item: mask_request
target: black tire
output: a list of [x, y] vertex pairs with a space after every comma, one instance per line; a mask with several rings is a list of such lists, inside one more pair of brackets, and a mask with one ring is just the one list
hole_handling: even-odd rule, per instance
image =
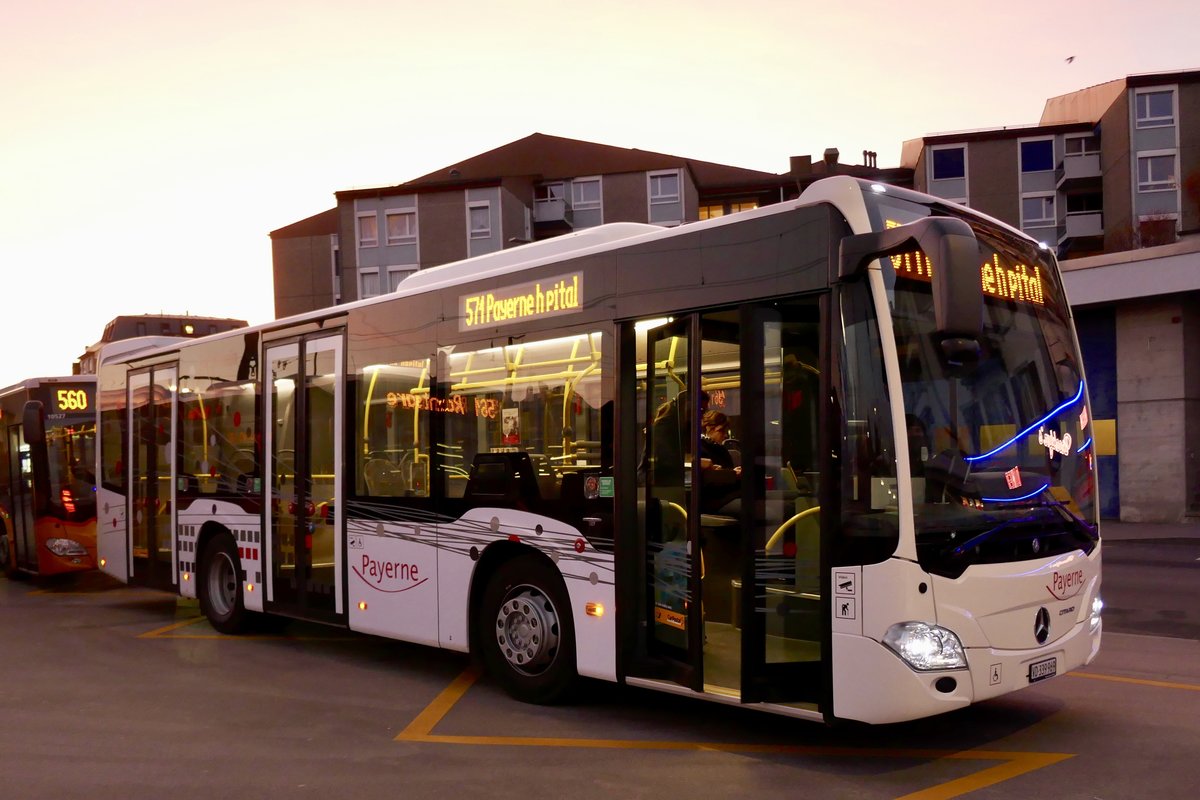
[[529, 703], [548, 704], [560, 702], [569, 696], [577, 681], [573, 620], [567, 594], [560, 575], [548, 561], [533, 555], [525, 555], [502, 564], [492, 576], [485, 590], [480, 608], [479, 639], [484, 664], [489, 672], [513, 698]]
[[243, 600], [243, 578], [235, 544], [231, 535], [222, 533], [209, 540], [202, 553], [197, 589], [200, 607], [202, 612], [216, 631], [226, 634], [237, 634], [246, 630], [250, 616], [245, 608]]

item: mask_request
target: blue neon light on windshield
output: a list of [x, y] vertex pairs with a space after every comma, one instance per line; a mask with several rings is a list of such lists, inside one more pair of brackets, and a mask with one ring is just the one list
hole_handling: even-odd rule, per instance
[[1077, 453], [1081, 453], [1085, 451], [1090, 447], [1094, 440], [1090, 437], [1077, 449]]
[[987, 502], [1015, 502], [1028, 499], [1036, 496], [1047, 490], [1050, 486], [1050, 483], [1047, 483], [1035, 491], [1024, 496], [1012, 498], [996, 498], [982, 497], [981, 500]]
[[1058, 414], [1076, 403], [1082, 398], [1084, 390], [1084, 382], [1081, 381], [1076, 395], [1053, 410], [1017, 434], [1009, 440], [985, 454], [965, 457], [963, 461], [972, 462], [986, 459], [1007, 448]]

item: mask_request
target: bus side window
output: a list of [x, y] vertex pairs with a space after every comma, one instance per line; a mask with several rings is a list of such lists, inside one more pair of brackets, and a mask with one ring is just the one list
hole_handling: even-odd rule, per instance
[[425, 497], [429, 495], [430, 390], [428, 358], [367, 366], [359, 371], [357, 395], [361, 401], [357, 404], [354, 428], [361, 438], [356, 447], [356, 492], [360, 495], [374, 497]]

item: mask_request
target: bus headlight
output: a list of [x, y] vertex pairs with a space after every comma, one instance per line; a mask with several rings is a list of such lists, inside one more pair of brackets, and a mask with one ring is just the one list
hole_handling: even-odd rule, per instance
[[51, 552], [60, 557], [71, 556], [80, 556], [87, 555], [88, 551], [79, 543], [71, 539], [63, 538], [51, 538], [46, 541], [46, 546]]
[[941, 627], [921, 622], [906, 622], [893, 625], [884, 637], [884, 643], [891, 647], [911, 668], [923, 671], [962, 668], [967, 666], [961, 642], [953, 632]]
[[1101, 623], [1101, 615], [1104, 605], [1102, 600], [1098, 594], [1092, 601], [1090, 621], [1090, 628], [1094, 632]]

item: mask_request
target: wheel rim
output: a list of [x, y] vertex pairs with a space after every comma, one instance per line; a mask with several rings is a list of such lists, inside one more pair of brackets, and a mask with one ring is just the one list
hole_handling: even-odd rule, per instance
[[496, 638], [502, 655], [513, 669], [525, 675], [538, 675], [545, 671], [553, 661], [558, 651], [560, 626], [557, 612], [550, 598], [535, 586], [523, 585], [510, 590], [501, 604], [496, 620]]
[[230, 556], [224, 552], [219, 552], [215, 557], [208, 574], [207, 586], [209, 602], [216, 615], [222, 617], [227, 616], [234, 610], [237, 596], [238, 582], [236, 569]]

